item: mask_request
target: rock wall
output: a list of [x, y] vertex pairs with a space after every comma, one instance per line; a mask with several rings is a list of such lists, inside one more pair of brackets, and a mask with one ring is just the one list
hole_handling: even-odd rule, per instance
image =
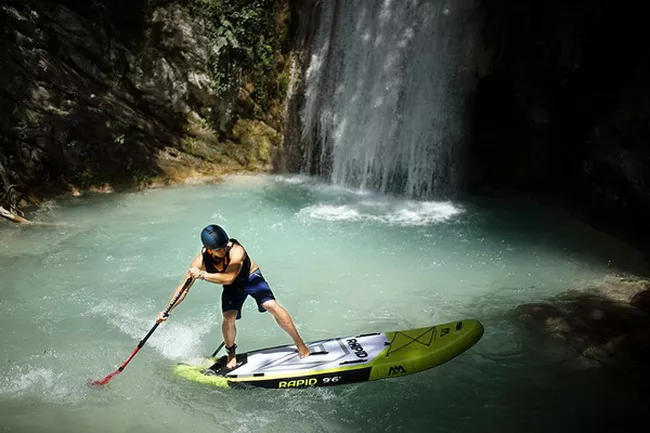
[[[4, 199], [12, 207], [24, 196], [38, 197], [71, 189], [105, 185], [128, 187], [151, 181], [165, 181], [188, 177], [216, 175], [224, 170], [268, 168], [267, 141], [277, 146], [280, 138], [273, 128], [262, 128], [253, 121], [241, 123], [237, 120], [251, 114], [254, 103], [243, 85], [226, 94], [217, 95], [210, 71], [211, 63], [219, 53], [208, 38], [205, 21], [190, 14], [186, 1], [138, 0], [119, 2], [80, 1], [56, 2], [8, 2], [0, 5], [1, 42], [0, 99], [3, 115], [0, 119], [0, 194], [15, 185]], [[251, 133], [242, 133], [242, 125], [256, 125]], [[249, 137], [262, 137], [258, 144], [265, 149], [257, 152], [258, 142]], [[239, 138], [246, 136], [249, 141], [242, 147]]]
[[310, 49], [314, 31], [317, 27], [320, 14], [320, 3], [313, 0], [290, 0], [291, 23], [289, 39], [291, 43], [291, 49], [289, 59], [289, 84], [285, 104], [283, 139], [283, 145], [274, 155], [274, 166], [278, 171], [297, 173], [301, 171], [304, 152], [304, 141], [302, 135], [301, 111], [303, 110], [305, 99], [305, 76], [309, 63]]

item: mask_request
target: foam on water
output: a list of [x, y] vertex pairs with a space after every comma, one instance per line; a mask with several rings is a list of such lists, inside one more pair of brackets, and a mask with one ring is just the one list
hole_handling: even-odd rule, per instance
[[450, 202], [425, 202], [405, 201], [389, 203], [384, 201], [362, 201], [354, 205], [341, 205], [321, 204], [305, 207], [298, 212], [299, 217], [330, 221], [367, 221], [409, 227], [423, 226], [451, 220], [464, 211]]
[[54, 388], [57, 376], [51, 369], [41, 368], [35, 368], [28, 366], [12, 366], [5, 374], [4, 371], [0, 383], [0, 394], [17, 394], [29, 392], [39, 392], [48, 391]]
[[308, 176], [302, 175], [279, 175], [274, 177], [276, 181], [288, 184], [298, 185], [310, 182], [313, 182], [313, 179]]
[[85, 384], [69, 371], [25, 364], [23, 365], [14, 365], [0, 373], [0, 398], [14, 399], [25, 398], [33, 398], [42, 399], [52, 404], [61, 405], [77, 404], [85, 398]]

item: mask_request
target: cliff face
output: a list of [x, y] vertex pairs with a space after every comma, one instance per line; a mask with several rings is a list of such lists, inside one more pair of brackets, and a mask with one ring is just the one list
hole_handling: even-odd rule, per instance
[[268, 143], [277, 145], [280, 137], [274, 129], [259, 122], [253, 113], [256, 106], [250, 95], [251, 87], [243, 84], [218, 91], [212, 67], [221, 54], [209, 36], [210, 27], [202, 17], [192, 15], [186, 1], [135, 1], [101, 2], [69, 1], [64, 4], [49, 2], [13, 2], [0, 5], [2, 67], [0, 71], [0, 101], [3, 115], [0, 121], [0, 193], [15, 185], [4, 199], [9, 206], [15, 205], [24, 194], [38, 196], [78, 187], [109, 185], [129, 187], [148, 181], [211, 175], [227, 169], [266, 167], [270, 162]]
[[494, 194], [505, 190], [549, 202], [562, 204], [590, 223], [629, 240], [647, 251], [650, 239], [645, 228], [650, 220], [650, 58], [647, 54], [650, 29], [647, 25], [649, 2], [634, 0], [623, 0], [613, 5], [600, 0], [571, 2], [526, 0], [518, 2], [499, 0], [482, 0], [485, 19], [477, 69], [478, 87], [475, 99], [471, 179], [473, 192]]
[[305, 151], [302, 127], [301, 113], [304, 107], [305, 100], [306, 82], [305, 78], [309, 64], [310, 50], [315, 31], [319, 23], [319, 17], [321, 12], [320, 3], [313, 0], [290, 0], [290, 22], [292, 23], [288, 37], [291, 45], [289, 60], [289, 80], [286, 98], [284, 118], [283, 145], [274, 155], [274, 165], [278, 171], [298, 173], [302, 171], [303, 156]]

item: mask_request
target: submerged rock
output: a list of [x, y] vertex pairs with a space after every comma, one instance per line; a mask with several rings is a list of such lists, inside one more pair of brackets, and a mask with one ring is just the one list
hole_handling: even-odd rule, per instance
[[571, 291], [546, 303], [525, 304], [518, 307], [513, 311], [514, 316], [536, 336], [544, 338], [552, 352], [563, 354], [564, 360], [572, 362], [576, 366], [586, 368], [602, 367], [611, 368], [613, 372], [621, 374], [646, 383], [650, 383], [650, 372], [647, 368], [647, 363], [650, 359], [650, 280], [634, 277], [609, 277], [602, 281], [588, 284], [584, 289]]

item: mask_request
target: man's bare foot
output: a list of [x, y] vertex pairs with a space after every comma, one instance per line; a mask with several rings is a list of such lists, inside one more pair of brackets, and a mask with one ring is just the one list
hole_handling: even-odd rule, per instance
[[235, 354], [231, 355], [228, 355], [228, 361], [226, 365], [227, 368], [231, 369], [235, 368], [237, 363], [236, 356]]
[[304, 358], [308, 357], [310, 355], [310, 351], [308, 347], [306, 345], [302, 345], [302, 346], [298, 348], [299, 356], [301, 359]]

